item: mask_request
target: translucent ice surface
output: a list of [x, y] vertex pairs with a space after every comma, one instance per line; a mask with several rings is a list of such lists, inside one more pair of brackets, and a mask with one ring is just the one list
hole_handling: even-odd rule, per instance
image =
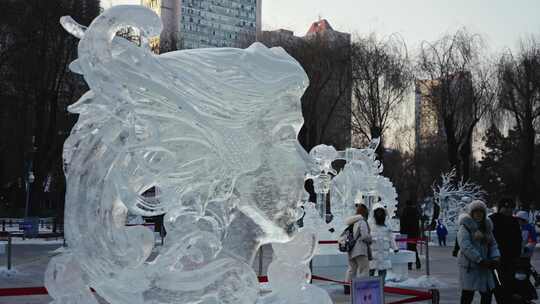
[[[61, 19], [64, 28], [81, 39], [78, 48], [78, 59], [69, 66], [73, 71], [82, 74], [91, 89], [68, 109], [80, 115], [64, 147], [65, 174], [67, 181], [65, 216], [65, 233], [68, 249], [51, 260], [46, 273], [46, 286], [56, 304], [73, 303], [84, 304], [97, 302], [91, 289], [109, 303], [253, 304], [260, 300], [267, 303], [301, 303], [279, 279], [295, 278], [291, 283], [309, 303], [330, 303], [322, 290], [306, 285], [306, 265], [312, 255], [314, 239], [305, 233], [295, 236], [294, 224], [300, 214], [298, 207], [304, 195], [303, 185], [309, 156], [298, 143], [297, 134], [303, 122], [300, 99], [309, 81], [301, 66], [281, 48], [267, 48], [258, 42], [246, 49], [222, 48], [186, 50], [158, 55], [114, 36], [119, 29], [128, 26], [137, 28], [145, 39], [160, 34], [161, 22], [155, 13], [140, 6], [115, 6], [103, 13], [86, 29], [67, 17]], [[271, 275], [270, 284], [274, 287], [270, 297], [260, 299], [258, 280], [251, 266], [258, 248], [264, 243], [285, 243], [276, 247], [277, 257], [271, 269], [288, 268], [283, 274]], [[154, 234], [144, 226], [126, 226], [127, 214], [137, 216], [163, 215], [167, 234], [163, 246], [154, 249]], [[151, 189], [157, 194], [151, 198], [142, 194]]]
[[[356, 148], [349, 148], [343, 151], [336, 151], [333, 147], [322, 145], [314, 147], [310, 153], [313, 158], [320, 173], [318, 175], [313, 172], [308, 176], [314, 180], [316, 194], [323, 193], [330, 194], [332, 221], [328, 224], [317, 220], [313, 217], [312, 206], [306, 206], [306, 216], [305, 221], [306, 226], [314, 228], [319, 232], [319, 236], [326, 239], [330, 237], [335, 240], [345, 227], [344, 218], [355, 214], [355, 203], [365, 203], [370, 210], [374, 203], [382, 204], [390, 216], [394, 216], [397, 206], [397, 193], [391, 181], [386, 177], [382, 176], [382, 165], [376, 158], [375, 152], [379, 143], [379, 139], [374, 139], [368, 147], [360, 149]], [[325, 178], [328, 172], [338, 173], [332, 168], [332, 162], [338, 159], [346, 161], [344, 168], [323, 187], [317, 187], [321, 182], [321, 176]], [[389, 218], [388, 222], [393, 229], [399, 229], [397, 220]], [[327, 233], [330, 226], [335, 231], [333, 237]]]
[[458, 218], [461, 213], [466, 211], [468, 204], [474, 200], [484, 200], [487, 194], [481, 188], [481, 187], [473, 183], [461, 180], [457, 176], [454, 169], [449, 172], [441, 174], [441, 180], [439, 184], [434, 184], [432, 188], [434, 195], [434, 200], [428, 200], [424, 205], [426, 209], [432, 209], [434, 208], [429, 206], [434, 202], [440, 205], [440, 215], [439, 217], [449, 230], [456, 230], [458, 227]]

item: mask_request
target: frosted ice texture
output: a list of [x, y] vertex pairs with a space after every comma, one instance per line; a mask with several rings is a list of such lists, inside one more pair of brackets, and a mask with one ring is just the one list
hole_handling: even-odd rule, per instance
[[[441, 175], [441, 180], [440, 184], [434, 184], [432, 188], [434, 195], [434, 202], [440, 205], [440, 213], [439, 217], [449, 230], [453, 230], [457, 229], [458, 225], [457, 221], [460, 214], [465, 211], [467, 205], [474, 200], [484, 200], [486, 193], [476, 184], [457, 179], [455, 169]], [[432, 213], [433, 207], [433, 200], [428, 200], [423, 206], [427, 214]]]
[[[259, 300], [269, 303], [302, 303], [291, 298], [290, 288], [302, 290], [301, 296], [315, 303], [330, 303], [320, 289], [306, 285], [306, 263], [312, 255], [298, 256], [299, 252], [311, 252], [314, 240], [304, 233], [291, 242], [301, 200], [305, 195], [303, 187], [309, 156], [298, 143], [297, 134], [303, 122], [299, 100], [309, 82], [301, 66], [281, 48], [267, 48], [258, 42], [246, 49], [223, 48], [186, 50], [158, 55], [152, 54], [144, 45], [148, 37], [157, 36], [162, 28], [159, 17], [149, 10], [139, 6], [115, 6], [103, 13], [86, 29], [67, 17], [61, 19], [64, 28], [81, 39], [78, 48], [78, 59], [69, 67], [83, 76], [91, 89], [68, 109], [80, 116], [64, 146], [65, 173], [67, 181], [65, 216], [65, 235], [69, 249], [52, 259], [46, 272], [45, 284], [56, 304], [73, 303], [98, 303], [89, 288], [110, 303], [253, 304]], [[285, 267], [298, 270], [302, 278], [286, 269], [285, 277], [272, 271], [270, 282], [274, 289], [269, 297], [260, 300], [258, 280], [251, 265], [258, 248], [265, 243], [287, 243], [276, 247], [277, 259], [271, 268]], [[142, 216], [163, 215], [167, 234], [163, 247], [154, 248], [154, 234], [143, 226], [126, 226], [127, 213]], [[137, 28], [144, 39], [142, 48], [114, 36], [116, 31], [127, 26]], [[158, 196], [149, 199], [141, 194], [154, 187]], [[296, 279], [286, 286], [279, 281], [289, 277]]]
[[[399, 228], [396, 220], [390, 219], [397, 207], [397, 193], [392, 183], [388, 178], [381, 175], [383, 170], [382, 165], [376, 158], [375, 152], [379, 144], [379, 139], [374, 139], [368, 147], [360, 149], [354, 148], [349, 148], [343, 151], [336, 151], [333, 146], [318, 145], [309, 152], [316, 164], [312, 168], [317, 168], [318, 172], [313, 172], [308, 177], [314, 179], [315, 190], [317, 194], [321, 193], [330, 194], [331, 210], [333, 218], [329, 224], [314, 218], [313, 206], [309, 205], [305, 206], [306, 214], [304, 221], [307, 226], [313, 228], [319, 232], [319, 237], [327, 239], [336, 239], [345, 227], [344, 219], [355, 213], [355, 204], [360, 202], [364, 203], [362, 197], [373, 197], [379, 203], [385, 207], [389, 215], [388, 222], [393, 229]], [[336, 160], [345, 160], [346, 164], [340, 173], [326, 183], [326, 178], [330, 173], [337, 174], [331, 163]], [[326, 231], [333, 227], [335, 232], [330, 234]], [[321, 183], [325, 186], [316, 186]], [[370, 209], [373, 207], [367, 204]]]
[[284, 243], [275, 243], [272, 245], [274, 253], [274, 258], [268, 269], [268, 276], [270, 287], [274, 290], [279, 290], [279, 293], [273, 293], [260, 299], [257, 303], [263, 304], [268, 303], [289, 303], [308, 304], [315, 303], [328, 304], [332, 303], [331, 299], [326, 291], [316, 286], [309, 284], [311, 277], [311, 272], [309, 267], [309, 263], [317, 250], [318, 240], [316, 231], [311, 229], [305, 228], [300, 231], [290, 242]]

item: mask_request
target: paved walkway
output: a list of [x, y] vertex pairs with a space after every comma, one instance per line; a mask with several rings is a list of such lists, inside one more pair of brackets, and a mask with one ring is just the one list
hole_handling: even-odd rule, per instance
[[[0, 277], [0, 288], [19, 287], [26, 287], [43, 286], [43, 275], [49, 259], [55, 254], [54, 251], [61, 245], [52, 243], [50, 244], [17, 244], [13, 246], [13, 262], [14, 268], [18, 271], [17, 275], [10, 277]], [[441, 297], [440, 304], [454, 304], [459, 302], [456, 259], [451, 256], [451, 248], [430, 247], [431, 261], [431, 275], [444, 283], [446, 287], [440, 289]], [[48, 303], [51, 299], [47, 296], [32, 296], [30, 297], [0, 297], [0, 304], [37, 304]], [[335, 284], [316, 283], [328, 291], [334, 301], [335, 304], [350, 304], [350, 297], [344, 295], [342, 286]], [[271, 259], [272, 253], [269, 248], [265, 248], [264, 252], [262, 269], [264, 275], [267, 265]], [[336, 269], [330, 273], [317, 273], [318, 270], [315, 264], [314, 274], [322, 276], [328, 276], [340, 280], [342, 278], [335, 274], [346, 270]], [[536, 268], [540, 270], [540, 249], [538, 249], [533, 264]], [[411, 271], [411, 277], [418, 277], [425, 274], [425, 268], [420, 271]], [[5, 266], [5, 255], [0, 255], [0, 267]], [[259, 269], [259, 260], [255, 259], [254, 267], [257, 272]], [[387, 301], [397, 299], [394, 297], [387, 297]], [[477, 298], [474, 303], [479, 303]]]

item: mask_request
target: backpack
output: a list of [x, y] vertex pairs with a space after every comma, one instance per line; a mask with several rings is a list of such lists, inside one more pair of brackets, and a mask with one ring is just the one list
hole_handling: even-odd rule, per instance
[[341, 252], [349, 253], [354, 247], [358, 238], [361, 236], [360, 230], [357, 237], [355, 239], [354, 234], [354, 224], [351, 224], [342, 232], [338, 241], [338, 250]]

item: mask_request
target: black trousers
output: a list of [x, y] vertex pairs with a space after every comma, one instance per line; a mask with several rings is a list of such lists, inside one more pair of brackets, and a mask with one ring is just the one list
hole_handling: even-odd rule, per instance
[[446, 246], [446, 236], [438, 236], [439, 246]]
[[[417, 244], [415, 243], [407, 243], [407, 250], [412, 251], [414, 251], [416, 256], [416, 267], [419, 268], [421, 267], [421, 264], [417, 248]], [[409, 268], [413, 267], [412, 266], [412, 263], [409, 263]]]
[[[463, 304], [469, 304], [473, 302], [474, 296], [475, 291], [467, 290], [462, 290], [461, 299], [460, 303]], [[485, 293], [480, 293], [481, 297], [481, 304], [491, 304], [492, 294], [489, 292]]]
[[500, 265], [497, 269], [501, 285], [497, 286], [494, 293], [497, 304], [505, 304], [512, 303], [512, 296], [516, 293], [515, 270], [515, 263], [505, 261], [501, 261]]

